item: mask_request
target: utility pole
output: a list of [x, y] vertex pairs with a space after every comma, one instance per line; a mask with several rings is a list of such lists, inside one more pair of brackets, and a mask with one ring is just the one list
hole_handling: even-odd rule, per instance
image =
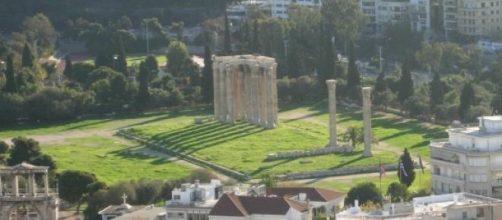
[[383, 71], [382, 56], [382, 46], [379, 46], [379, 72], [382, 72]]
[[151, 53], [150, 52], [149, 41], [149, 35], [148, 24], [149, 26], [148, 20], [145, 24], [145, 30], [146, 46], [147, 54]]

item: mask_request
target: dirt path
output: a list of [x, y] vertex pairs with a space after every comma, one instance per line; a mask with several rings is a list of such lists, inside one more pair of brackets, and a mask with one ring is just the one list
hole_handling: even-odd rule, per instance
[[[108, 138], [113, 137], [116, 131], [112, 130], [108, 130], [104, 129], [102, 130], [90, 130], [82, 131], [78, 130], [70, 131], [55, 133], [48, 135], [29, 135], [25, 137], [30, 138], [31, 138], [37, 141], [42, 144], [47, 143], [62, 142], [66, 140], [66, 139], [83, 138], [92, 136], [96, 136]], [[3, 140], [12, 145], [11, 140], [13, 138], [4, 138], [5, 139]]]

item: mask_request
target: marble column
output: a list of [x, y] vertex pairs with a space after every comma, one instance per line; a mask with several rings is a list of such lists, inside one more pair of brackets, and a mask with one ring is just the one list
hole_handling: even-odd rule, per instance
[[266, 78], [266, 70], [262, 67], [260, 67], [259, 74], [260, 97], [260, 119], [261, 121], [260, 126], [266, 128], [268, 127], [268, 119], [267, 117], [268, 113], [267, 97]]
[[218, 79], [219, 81], [219, 70], [218, 66], [219, 66], [216, 62], [216, 61], [213, 56], [213, 63], [214, 61], [213, 70], [213, 100], [214, 116], [217, 121], [218, 119], [220, 114], [220, 110], [219, 99], [220, 98], [219, 93], [219, 87], [220, 87], [219, 83]]
[[32, 192], [32, 196], [35, 197], [36, 197], [37, 191], [37, 186], [36, 182], [35, 173], [32, 173], [31, 175], [31, 179], [32, 179], [30, 183], [31, 184]]
[[234, 124], [234, 106], [233, 87], [233, 83], [231, 71], [231, 67], [228, 65], [226, 65], [225, 70], [225, 87], [226, 103], [227, 111], [226, 118], [226, 122], [229, 123]]
[[330, 136], [329, 147], [336, 147], [337, 145], [337, 133], [336, 116], [337, 112], [336, 107], [336, 80], [326, 80], [328, 91], [329, 114], [329, 130]]
[[272, 109], [272, 120], [275, 128], [276, 127], [277, 127], [279, 122], [278, 121], [278, 103], [277, 84], [277, 74], [276, 76], [277, 70], [277, 63], [273, 63], [275, 64], [272, 64], [272, 72], [271, 89], [271, 93], [273, 101], [273, 103], [271, 107]]
[[267, 96], [266, 94], [267, 106], [268, 109], [267, 114], [267, 128], [271, 129], [276, 127], [276, 125], [273, 117], [274, 113], [274, 107], [273, 109], [274, 104], [273, 89], [272, 82], [273, 84], [273, 79], [272, 68], [270, 68], [266, 73], [266, 82]]
[[49, 174], [45, 173], [43, 179], [44, 177], [44, 188], [46, 196], [49, 196], [49, 186], [48, 175]]
[[254, 66], [251, 72], [252, 76], [251, 82], [252, 86], [252, 104], [253, 118], [252, 123], [255, 125], [259, 125], [260, 122], [259, 117], [259, 108], [258, 103], [259, 98], [258, 95], [259, 90], [258, 87], [258, 76], [256, 71], [257, 67], [255, 66]]
[[32, 173], [29, 173], [28, 176], [27, 183], [26, 183], [28, 187], [26, 188], [28, 188], [27, 193], [30, 196], [34, 195], [33, 194], [33, 187], [32, 182], [33, 184], [33, 178]]
[[372, 138], [371, 117], [371, 87], [363, 87], [362, 90], [363, 104], [364, 136], [364, 151], [363, 156], [368, 157], [372, 156], [371, 146], [372, 142]]
[[228, 110], [226, 105], [227, 101], [226, 96], [225, 90], [226, 92], [225, 75], [225, 64], [221, 62], [220, 63], [219, 82], [220, 87], [219, 91], [220, 99], [220, 120], [221, 122], [225, 122]]
[[18, 179], [18, 175], [13, 175], [12, 184], [12, 193], [15, 197], [19, 197], [19, 190]]

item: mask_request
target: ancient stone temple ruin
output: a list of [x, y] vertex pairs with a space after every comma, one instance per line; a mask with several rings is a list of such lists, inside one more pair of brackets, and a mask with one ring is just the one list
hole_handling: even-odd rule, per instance
[[[333, 152], [350, 152], [354, 149], [346, 146], [338, 146], [337, 139], [337, 127], [336, 116], [337, 112], [336, 91], [336, 80], [331, 79], [326, 81], [328, 92], [329, 116], [329, 130], [330, 138], [328, 146]], [[364, 144], [364, 149], [363, 156], [369, 157], [372, 156], [372, 152], [371, 147], [373, 139], [372, 137], [371, 116], [371, 87], [363, 87], [362, 90], [363, 103], [362, 108], [363, 108]]]
[[213, 65], [214, 95], [214, 114], [216, 120], [228, 123], [234, 123], [237, 121], [244, 121], [266, 128], [274, 128], [278, 125], [277, 112], [278, 111], [277, 102], [276, 70], [277, 66], [275, 59], [263, 56], [245, 55], [240, 55], [236, 56], [227, 56], [215, 57]]
[[[59, 200], [56, 195], [49, 192], [48, 167], [42, 166], [34, 166], [26, 163], [22, 163], [12, 167], [0, 167], [0, 220], [20, 220], [24, 219], [37, 220], [58, 220], [58, 212]], [[39, 190], [39, 185], [43, 185]]]

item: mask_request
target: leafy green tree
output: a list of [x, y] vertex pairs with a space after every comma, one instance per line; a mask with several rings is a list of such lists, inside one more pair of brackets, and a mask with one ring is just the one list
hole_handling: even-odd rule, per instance
[[33, 67], [35, 57], [34, 56], [29, 45], [25, 43], [22, 54], [22, 67], [26, 67], [30, 68]]
[[95, 183], [97, 180], [94, 174], [82, 171], [69, 170], [62, 173], [59, 178], [59, 194], [60, 198], [72, 204], [77, 204], [77, 213], [79, 213], [81, 204], [84, 202], [85, 198], [89, 192], [88, 189], [89, 185]]
[[39, 13], [31, 17], [27, 17], [23, 22], [23, 32], [27, 40], [33, 48], [37, 48], [38, 51], [33, 51], [39, 55], [43, 54], [47, 54], [53, 50], [55, 42], [57, 37], [57, 33], [48, 17], [41, 13]]
[[171, 25], [170, 30], [175, 33], [176, 33], [177, 39], [179, 41], [183, 41], [183, 34], [184, 26], [184, 22], [173, 22]]
[[358, 38], [359, 33], [365, 22], [365, 18], [360, 9], [358, 1], [346, 0], [324, 0], [323, 3], [322, 10], [321, 8], [323, 18], [331, 27], [330, 32], [334, 33], [342, 39], [349, 44], [354, 43]]
[[212, 103], [213, 101], [213, 65], [212, 56], [210, 48], [206, 44], [205, 48], [204, 59], [204, 66], [202, 74], [202, 82], [204, 101], [207, 103]]
[[471, 106], [475, 105], [475, 92], [471, 83], [466, 83], [463, 88], [461, 92], [460, 99], [460, 103], [459, 107], [458, 112], [459, 115], [462, 120], [466, 120], [467, 118], [467, 112]]
[[388, 186], [386, 195], [391, 197], [391, 202], [395, 203], [405, 201], [408, 197], [408, 191], [407, 186], [398, 182], [393, 182]]
[[135, 189], [136, 193], [136, 202], [140, 204], [154, 204], [154, 203], [158, 202], [159, 196], [161, 192], [162, 186], [162, 182], [158, 181], [143, 181], [138, 183]]
[[414, 88], [413, 81], [410, 70], [409, 71], [409, 66], [408, 62], [404, 61], [406, 62], [402, 65], [401, 76], [399, 83], [398, 98], [402, 106], [404, 103], [408, 98], [412, 96], [414, 92]]
[[371, 202], [375, 204], [380, 204], [381, 206], [383, 198], [380, 191], [374, 183], [370, 182], [364, 182], [358, 184], [350, 189], [345, 199], [345, 204], [354, 204], [354, 201], [357, 200], [359, 201], [359, 204], [363, 205], [369, 202]]
[[13, 166], [19, 164], [23, 162], [28, 162], [28, 163], [34, 159], [35, 158], [41, 155], [41, 150], [38, 142], [30, 138], [30, 139], [23, 137], [19, 137], [12, 139], [13, 146], [11, 150], [9, 158], [7, 161], [8, 165]]
[[[321, 51], [320, 64], [318, 79], [319, 82], [324, 82], [328, 79], [335, 78], [336, 74], [335, 73], [335, 69], [336, 57], [334, 53], [333, 43], [331, 40], [331, 36], [324, 26], [326, 25], [321, 24], [321, 36], [320, 47]], [[321, 83], [323, 89], [326, 85], [325, 83]]]
[[72, 79], [73, 77], [73, 65], [72, 61], [68, 55], [66, 56], [65, 57], [65, 68], [63, 72], [63, 73], [67, 78]]
[[129, 17], [124, 15], [125, 16], [122, 16], [117, 20], [116, 25], [118, 29], [128, 30], [132, 28], [133, 28], [133, 26], [132, 22]]
[[34, 158], [29, 162], [32, 164], [38, 166], [48, 166], [51, 171], [55, 171], [57, 167], [56, 163], [52, 157], [46, 154], [42, 154]]
[[350, 142], [352, 147], [355, 149], [357, 145], [363, 143], [364, 141], [364, 135], [363, 128], [361, 127], [356, 127], [352, 126], [348, 128], [347, 129], [343, 135], [343, 139], [344, 141], [348, 141]]
[[168, 69], [170, 73], [177, 77], [181, 76], [183, 74], [182, 71], [185, 67], [187, 63], [187, 60], [190, 59], [186, 46], [183, 42], [177, 41], [172, 41], [169, 46], [168, 49], [167, 57], [168, 63]]
[[414, 180], [416, 175], [414, 169], [414, 165], [411, 157], [409, 153], [407, 148], [406, 147], [403, 153], [400, 157], [399, 163], [398, 166], [398, 171], [397, 173], [400, 183], [406, 185], [407, 187], [411, 186]]
[[8, 152], [10, 148], [10, 147], [6, 142], [2, 141], [0, 141], [0, 154], [4, 154], [8, 153]]
[[0, 124], [5, 125], [7, 125], [16, 122], [18, 118], [22, 116], [23, 110], [23, 104], [24, 100], [22, 96], [18, 94], [12, 93], [0, 93], [0, 106], [2, 106], [0, 109]]
[[264, 174], [261, 179], [261, 184], [263, 184], [267, 187], [277, 187], [278, 183], [278, 178], [273, 175], [268, 174]]
[[7, 56], [6, 65], [6, 69], [4, 73], [5, 73], [6, 83], [4, 89], [5, 92], [9, 93], [13, 93], [17, 91], [17, 85], [15, 77], [13, 59], [13, 55], [11, 54]]
[[113, 67], [113, 62], [114, 62], [112, 54], [106, 49], [100, 49], [97, 54], [95, 58], [94, 64], [96, 68], [98, 68], [104, 66], [109, 67]]

